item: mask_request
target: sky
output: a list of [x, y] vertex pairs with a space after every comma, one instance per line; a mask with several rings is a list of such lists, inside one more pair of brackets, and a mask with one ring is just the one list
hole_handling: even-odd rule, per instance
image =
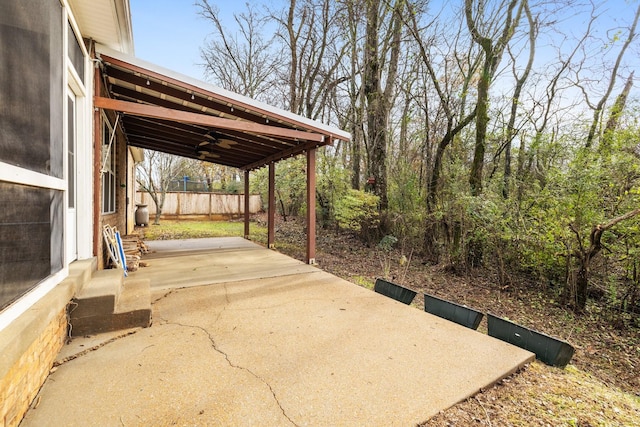
[[[198, 9], [194, 4], [196, 0], [130, 0], [135, 50], [136, 57], [197, 79], [204, 80], [204, 68], [197, 65], [202, 62], [200, 56], [200, 49], [211, 32], [212, 28], [208, 22], [197, 14]], [[210, 2], [219, 6], [224, 20], [231, 19], [234, 12], [238, 12], [244, 10], [244, 3], [240, 1], [214, 1]]]
[[[212, 32], [213, 26], [198, 14], [198, 9], [194, 4], [197, 0], [130, 0], [134, 37], [135, 55], [142, 59], [199, 80], [206, 80], [199, 51]], [[234, 29], [234, 13], [246, 12], [246, 2], [252, 0], [210, 0], [210, 4], [219, 8], [223, 25]], [[638, 0], [614, 0], [604, 3], [602, 11], [619, 12], [620, 7], [633, 12]], [[627, 52], [626, 61], [631, 61], [635, 64], [639, 55], [637, 47]], [[585, 26], [585, 22], [571, 22], [569, 31], [580, 33]], [[251, 4], [268, 4], [272, 7], [278, 3], [283, 4], [278, 0], [262, 0]], [[604, 26], [608, 28], [615, 27], [615, 23], [609, 22]], [[624, 77], [628, 76], [628, 71], [624, 71]], [[592, 53], [597, 56], [598, 52]]]

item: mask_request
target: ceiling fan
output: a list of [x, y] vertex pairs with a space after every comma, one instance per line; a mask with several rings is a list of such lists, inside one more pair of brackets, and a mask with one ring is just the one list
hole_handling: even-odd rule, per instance
[[219, 147], [228, 149], [233, 145], [237, 144], [237, 141], [230, 139], [225, 138], [221, 138], [217, 132], [209, 130], [208, 132], [203, 135], [204, 138], [205, 139], [198, 144], [199, 147], [207, 147], [211, 145], [217, 146]]
[[195, 146], [195, 153], [200, 160], [206, 160], [209, 158], [211, 159], [221, 157], [217, 154], [212, 152], [211, 149], [216, 144], [212, 141], [213, 142], [204, 141]]
[[196, 153], [199, 160], [205, 160], [208, 158], [217, 158], [221, 156], [211, 152], [211, 148], [218, 145], [218, 141], [216, 135], [214, 131], [207, 131], [203, 136], [204, 140], [199, 143], [195, 148]]

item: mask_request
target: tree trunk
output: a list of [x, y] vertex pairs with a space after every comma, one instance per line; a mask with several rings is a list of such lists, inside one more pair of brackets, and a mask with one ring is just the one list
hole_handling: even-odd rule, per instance
[[[369, 143], [369, 174], [374, 180], [371, 184], [371, 189], [379, 198], [379, 208], [382, 213], [388, 209], [387, 182], [387, 127], [391, 106], [391, 99], [395, 82], [400, 54], [403, 0], [395, 1], [392, 12], [391, 29], [388, 35], [390, 43], [390, 56], [387, 63], [385, 59], [386, 55], [380, 53], [379, 45], [380, 17], [380, 0], [368, 0], [366, 15], [367, 20], [366, 33], [365, 59], [363, 77], [364, 96], [367, 102], [367, 136]], [[381, 82], [382, 64], [388, 63], [386, 88], [382, 89]]]
[[[350, 78], [349, 83], [350, 111], [349, 117], [351, 122], [350, 127], [352, 138], [350, 146], [351, 187], [356, 190], [360, 190], [362, 185], [361, 180], [362, 151], [364, 137], [362, 128], [363, 118], [363, 108], [362, 87], [358, 83], [355, 78]], [[348, 21], [348, 34], [350, 50], [350, 74], [352, 77], [358, 75], [361, 71], [359, 59], [359, 54], [358, 31], [360, 19], [359, 18], [360, 12], [355, 2], [346, 2], [346, 10]]]
[[519, 0], [511, 0], [508, 5], [504, 26], [500, 32], [500, 36], [495, 42], [490, 38], [480, 33], [473, 16], [473, 0], [465, 0], [465, 14], [467, 25], [473, 39], [483, 50], [485, 57], [482, 71], [478, 83], [475, 148], [469, 179], [471, 194], [476, 196], [482, 193], [483, 181], [484, 156], [486, 147], [486, 133], [489, 120], [488, 112], [489, 90], [490, 85], [500, 59], [505, 48], [512, 36], [519, 22], [522, 9], [527, 0], [523, 0], [514, 18], [513, 12]]
[[474, 152], [469, 181], [472, 196], [479, 196], [482, 192], [482, 177], [484, 165], [484, 158], [486, 146], [486, 131], [489, 120], [488, 111], [488, 94], [490, 82], [490, 78], [487, 66], [487, 62], [485, 59], [485, 65], [478, 84], [475, 144]]
[[295, 16], [296, 0], [290, 0], [290, 4], [287, 19], [287, 30], [289, 38], [291, 62], [289, 73], [289, 110], [294, 113], [299, 113], [300, 105], [300, 101], [297, 95], [297, 79], [298, 69], [297, 44], [298, 36], [295, 32], [294, 28]]
[[[505, 156], [502, 193], [504, 199], [508, 199], [510, 195], [510, 185], [512, 173], [512, 157], [511, 153], [512, 143], [515, 136], [515, 121], [522, 91], [532, 68], [535, 55], [535, 46], [537, 31], [536, 24], [526, 1], [524, 8], [529, 27], [529, 55], [527, 64], [523, 73], [520, 77], [516, 77], [516, 85], [513, 96], [505, 144], [504, 154]], [[516, 74], [514, 59], [514, 77]]]
[[618, 127], [618, 121], [625, 108], [628, 96], [633, 86], [634, 71], [632, 71], [628, 78], [622, 91], [617, 98], [613, 106], [612, 105], [610, 116], [607, 122], [604, 133], [604, 139], [603, 143], [607, 146], [610, 145], [610, 140], [613, 133]]
[[152, 195], [152, 198], [156, 206], [155, 212], [154, 225], [159, 225], [160, 223], [160, 218], [162, 214], [165, 199], [166, 193], [166, 191], [162, 191], [157, 195]]
[[351, 167], [352, 171], [351, 178], [351, 186], [353, 189], [360, 190], [361, 186], [360, 176], [361, 174], [361, 150], [359, 134], [358, 125], [354, 123], [352, 127], [352, 134], [353, 136], [351, 144]]
[[589, 278], [590, 258], [586, 258], [581, 260], [580, 261], [580, 265], [577, 272], [576, 277], [576, 285], [575, 306], [577, 312], [583, 312], [586, 306], [587, 299], [588, 295], [588, 282]]
[[[588, 284], [590, 273], [590, 264], [592, 260], [602, 249], [601, 239], [604, 232], [621, 222], [632, 218], [640, 213], [640, 208], [619, 216], [605, 223], [599, 224], [593, 227], [590, 236], [589, 243], [589, 247], [585, 249], [582, 245], [575, 255], [579, 261], [579, 265], [576, 278], [576, 291], [575, 300], [576, 304], [575, 308], [577, 312], [581, 312], [585, 309], [588, 296]], [[581, 241], [579, 231], [571, 224], [571, 229], [576, 235], [579, 241]]]
[[432, 212], [435, 206], [442, 167], [442, 160], [446, 147], [452, 142], [454, 137], [466, 127], [476, 116], [476, 111], [475, 109], [467, 116], [453, 129], [449, 129], [437, 146], [436, 153], [434, 157], [432, 173], [428, 184], [427, 199], [427, 206], [428, 212]]

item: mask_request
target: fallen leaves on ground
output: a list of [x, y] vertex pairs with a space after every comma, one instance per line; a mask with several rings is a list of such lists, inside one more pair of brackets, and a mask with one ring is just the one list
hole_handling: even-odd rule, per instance
[[[602, 426], [640, 426], [640, 332], [636, 329], [616, 329], [605, 321], [597, 306], [590, 307], [585, 314], [579, 316], [561, 306], [555, 299], [552, 291], [522, 279], [521, 284], [514, 279], [509, 287], [500, 286], [491, 271], [479, 269], [464, 275], [458, 275], [441, 266], [434, 266], [413, 257], [408, 266], [396, 262], [408, 254], [399, 252], [381, 253], [374, 247], [369, 247], [351, 235], [330, 230], [318, 230], [316, 259], [322, 269], [359, 285], [372, 288], [376, 278], [381, 277], [386, 268], [390, 280], [417, 291], [418, 295], [412, 304], [417, 309], [423, 310], [423, 292], [506, 318], [530, 328], [567, 341], [577, 349], [571, 363], [563, 370], [536, 362], [509, 378], [425, 422], [424, 426], [574, 426], [579, 427]], [[280, 223], [276, 230], [276, 248], [287, 255], [303, 260], [305, 235], [302, 222], [291, 220], [285, 224]], [[486, 333], [486, 320], [483, 320], [478, 331]]]

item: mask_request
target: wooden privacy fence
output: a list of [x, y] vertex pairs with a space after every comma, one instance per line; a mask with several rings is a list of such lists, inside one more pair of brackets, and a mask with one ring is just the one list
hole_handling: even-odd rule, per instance
[[[167, 192], [164, 205], [162, 212], [162, 217], [208, 217], [208, 219], [224, 219], [236, 217], [244, 214], [244, 194], [228, 194], [185, 192]], [[138, 192], [136, 199], [138, 204], [144, 204], [148, 205], [149, 213], [152, 219], [156, 212], [155, 204], [149, 194], [145, 192]], [[249, 212], [253, 214], [262, 211], [262, 203], [260, 195], [249, 195]]]

